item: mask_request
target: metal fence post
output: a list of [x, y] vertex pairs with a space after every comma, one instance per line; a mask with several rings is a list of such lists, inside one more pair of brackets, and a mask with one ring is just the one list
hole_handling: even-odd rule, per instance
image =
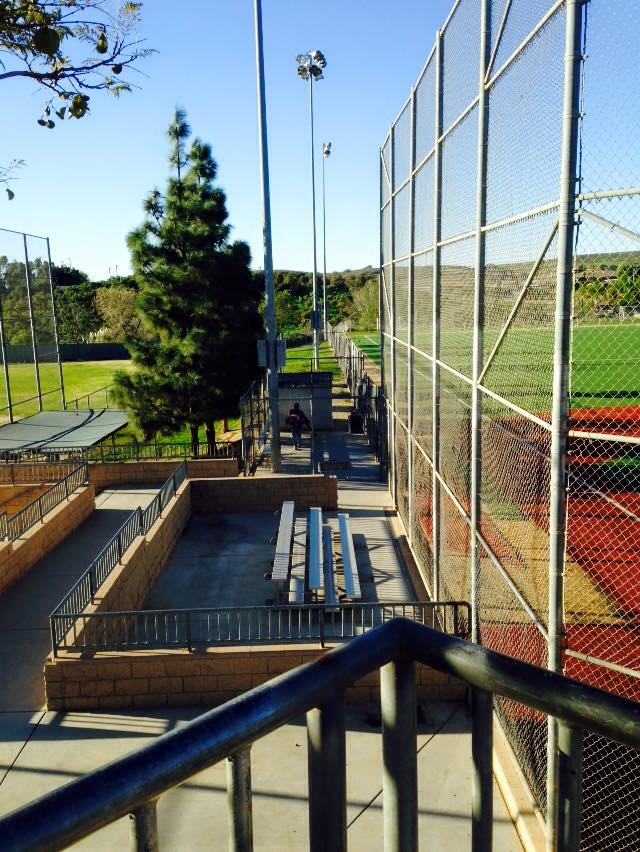
[[417, 761], [415, 661], [390, 662], [380, 669], [383, 752], [383, 798], [384, 852], [411, 852], [418, 849], [417, 826]]
[[54, 289], [53, 283], [52, 266], [50, 246], [50, 241], [48, 237], [46, 239], [47, 249], [49, 286], [51, 303], [54, 339], [60, 388], [61, 395], [62, 409], [66, 410], [66, 403], [64, 385], [64, 380], [60, 350]]
[[436, 32], [435, 52], [435, 90], [434, 107], [435, 111], [434, 174], [433, 267], [432, 300], [432, 532], [433, 586], [432, 593], [435, 600], [440, 599], [440, 493], [438, 477], [440, 436], [439, 431], [439, 369], [438, 365], [440, 338], [440, 260], [441, 214], [441, 146], [440, 137], [442, 133], [442, 35], [440, 31]]
[[391, 369], [391, 396], [389, 408], [390, 414], [389, 426], [391, 450], [391, 493], [395, 504], [397, 507], [397, 476], [395, 447], [396, 449], [396, 430], [397, 426], [395, 401], [396, 397], [396, 318], [395, 277], [394, 210], [395, 206], [394, 197], [394, 146], [395, 132], [394, 125], [391, 125], [389, 133], [389, 170], [390, 174], [389, 211], [390, 234], [389, 239], [389, 274], [388, 291], [390, 310], [391, 355], [390, 361]]
[[312, 852], [340, 852], [347, 849], [346, 805], [346, 758], [344, 704], [342, 694], [337, 694], [323, 707], [310, 710], [306, 715], [307, 725], [309, 800], [309, 847]]
[[143, 804], [137, 811], [129, 815], [130, 823], [131, 848], [137, 852], [155, 852], [159, 849], [156, 800]]
[[229, 834], [229, 852], [250, 852], [253, 848], [251, 770], [250, 745], [229, 756], [226, 761], [227, 799]]
[[413, 413], [414, 403], [413, 399], [414, 331], [414, 260], [413, 255], [415, 243], [414, 237], [415, 209], [414, 175], [415, 165], [415, 135], [416, 97], [415, 86], [411, 90], [409, 137], [409, 183], [408, 187], [409, 197], [409, 251], [407, 317], [407, 341], [408, 345], [407, 356], [407, 426], [408, 438], [407, 442], [408, 488], [407, 523], [407, 535], [410, 545], [413, 541], [414, 499], [413, 480], [414, 476]]
[[13, 423], [13, 415], [11, 393], [9, 371], [7, 357], [6, 343], [4, 326], [3, 307], [0, 303], [0, 350], [2, 358], [3, 370], [5, 387], [7, 402], [7, 409], [9, 417], [9, 421]]
[[[583, 21], [583, 0], [566, 0], [563, 112], [559, 206], [557, 278], [556, 285], [551, 432], [551, 466], [549, 530], [550, 548], [549, 558], [548, 669], [562, 672], [562, 645], [564, 633], [564, 567], [566, 532], [566, 469], [571, 308], [573, 253], [577, 183], [577, 155], [580, 114], [580, 84], [581, 40]], [[558, 779], [557, 726], [553, 717], [549, 717], [548, 727], [547, 772], [547, 849], [556, 849], [558, 841]]]
[[23, 238], [25, 262], [25, 271], [27, 295], [27, 303], [32, 343], [32, 348], [34, 360], [34, 366], [36, 386], [36, 390], [38, 401], [39, 411], [42, 411], [42, 398], [37, 347], [37, 340], [33, 309], [31, 286], [31, 274], [29, 264], [29, 260], [26, 234], [23, 234]]
[[470, 552], [471, 606], [471, 632], [473, 641], [480, 642], [479, 627], [480, 580], [480, 564], [477, 534], [479, 530], [481, 505], [482, 447], [481, 441], [482, 425], [482, 396], [478, 387], [483, 357], [485, 260], [486, 237], [483, 229], [486, 217], [486, 190], [488, 123], [488, 95], [485, 78], [490, 52], [489, 19], [489, 0], [481, 0], [480, 13], [480, 47], [478, 115], [477, 178], [476, 205], [475, 268], [473, 319], [472, 392], [471, 431], [470, 488], [470, 515], [471, 529]]

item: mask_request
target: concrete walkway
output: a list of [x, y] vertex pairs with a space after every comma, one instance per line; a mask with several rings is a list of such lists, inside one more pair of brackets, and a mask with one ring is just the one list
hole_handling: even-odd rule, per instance
[[[202, 707], [119, 713], [54, 713], [42, 711], [42, 663], [49, 649], [47, 615], [123, 519], [129, 509], [149, 501], [155, 492], [139, 489], [104, 492], [99, 499], [101, 509], [10, 593], [0, 599], [0, 650], [2, 669], [0, 696], [0, 814], [8, 812], [140, 746], [203, 712]], [[453, 850], [470, 848], [471, 814], [471, 747], [470, 722], [465, 704], [440, 704], [424, 706], [418, 739], [419, 795], [419, 835], [423, 848]], [[296, 720], [254, 744], [252, 751], [255, 850], [294, 852], [308, 847], [306, 733], [303, 720]], [[348, 708], [347, 723], [348, 848], [357, 852], [382, 849], [382, 762], [379, 707]], [[226, 782], [223, 762], [204, 771], [160, 800], [158, 811], [162, 850], [193, 852], [212, 848], [227, 849]], [[360, 437], [328, 433], [321, 446], [333, 452], [345, 450], [353, 457], [357, 478], [339, 483], [339, 505], [367, 523], [380, 522], [390, 536], [387, 520], [393, 509], [387, 489], [377, 481], [377, 468]], [[79, 843], [75, 848], [103, 852], [129, 847], [129, 820], [123, 819]], [[494, 796], [495, 813], [494, 850], [513, 852], [522, 848], [496, 788]]]
[[4, 784], [16, 757], [32, 736], [43, 717], [44, 696], [43, 665], [51, 647], [48, 616], [134, 508], [147, 505], [157, 493], [157, 487], [136, 486], [105, 490], [96, 498], [96, 511], [70, 536], [42, 559], [25, 577], [0, 597], [0, 803], [1, 810], [9, 810], [4, 794]]

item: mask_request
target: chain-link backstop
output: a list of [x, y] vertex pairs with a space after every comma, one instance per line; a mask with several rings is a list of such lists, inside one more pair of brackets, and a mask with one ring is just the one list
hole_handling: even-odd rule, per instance
[[45, 410], [65, 410], [63, 378], [57, 332], [49, 239], [25, 233], [0, 228], [0, 366], [2, 373], [0, 380], [0, 425]]
[[[626, 0], [459, 0], [453, 7], [419, 77], [381, 148], [381, 323], [383, 343], [383, 381], [389, 414], [391, 485], [413, 549], [434, 599], [467, 599], [473, 604], [474, 638], [492, 648], [631, 698], [640, 699], [640, 152], [640, 71], [635, 54], [640, 38], [640, 6]], [[640, 835], [639, 753], [589, 734], [585, 742], [582, 846], [586, 849], [637, 849]], [[532, 791], [553, 832], [557, 749], [553, 724], [513, 702], [501, 701], [495, 709]]]

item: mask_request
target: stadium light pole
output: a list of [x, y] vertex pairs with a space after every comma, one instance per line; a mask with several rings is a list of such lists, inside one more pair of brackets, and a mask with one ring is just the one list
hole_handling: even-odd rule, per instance
[[319, 346], [318, 327], [319, 323], [317, 273], [316, 220], [315, 187], [314, 125], [313, 102], [313, 82], [323, 79], [323, 70], [326, 66], [326, 60], [321, 51], [315, 50], [308, 53], [296, 55], [295, 59], [298, 65], [297, 71], [302, 80], [309, 81], [309, 91], [311, 151], [312, 216], [313, 250], [313, 276], [312, 280], [313, 302], [312, 321], [314, 364], [317, 369], [319, 356]]
[[259, 114], [259, 137], [263, 230], [265, 298], [265, 324], [267, 347], [267, 381], [271, 426], [271, 472], [280, 472], [281, 459], [278, 378], [274, 279], [273, 272], [268, 151], [262, 21], [262, 11], [261, 0], [254, 0], [258, 110]]
[[325, 162], [331, 154], [331, 142], [324, 142], [322, 149], [323, 156], [322, 163], [322, 198], [323, 220], [323, 329], [325, 341], [327, 338], [327, 299], [326, 268], [326, 214], [325, 191]]

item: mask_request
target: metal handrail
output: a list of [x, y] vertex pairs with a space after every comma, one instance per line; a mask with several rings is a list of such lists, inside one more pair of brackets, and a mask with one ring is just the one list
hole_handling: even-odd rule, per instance
[[92, 602], [98, 589], [121, 560], [129, 547], [137, 536], [146, 535], [165, 507], [187, 477], [187, 466], [184, 460], [165, 483], [144, 511], [140, 506], [133, 510], [109, 541], [73, 585], [69, 591], [50, 615], [50, 625], [53, 651], [54, 655], [66, 632], [86, 606]]
[[466, 638], [470, 637], [470, 605], [463, 601], [430, 602], [410, 601], [378, 601], [374, 602], [341, 602], [328, 606], [324, 603], [234, 607], [205, 607], [186, 609], [141, 610], [100, 612], [67, 611], [50, 615], [54, 657], [61, 651], [88, 651], [186, 648], [192, 651], [195, 645], [202, 646], [288, 642], [336, 642], [351, 639], [397, 617], [403, 617], [430, 626], [437, 623], [441, 630]]
[[7, 540], [14, 541], [32, 527], [39, 523], [44, 523], [44, 516], [58, 505], [67, 499], [77, 489], [89, 482], [88, 467], [86, 463], [82, 463], [11, 517], [6, 519], [2, 532]]
[[[384, 765], [385, 837], [390, 848], [417, 849], [417, 780], [415, 686], [415, 661], [463, 680], [472, 690], [472, 749], [473, 761], [472, 848], [490, 850], [493, 824], [492, 730], [491, 694], [513, 700], [558, 719], [560, 760], [558, 784], [560, 812], [558, 850], [577, 850], [579, 842], [582, 738], [585, 729], [633, 748], [640, 748], [640, 704], [403, 619], [395, 619], [303, 666], [271, 680], [155, 740], [149, 744], [32, 802], [0, 820], [3, 851], [64, 848], [131, 812], [134, 816], [132, 833], [141, 849], [158, 849], [155, 799], [229, 755], [245, 767], [243, 796], [231, 795], [230, 832], [244, 831], [250, 818], [250, 779], [248, 750], [253, 742], [306, 712], [309, 732], [309, 816], [312, 849], [345, 849], [346, 837], [345, 731], [343, 697], [344, 688], [380, 668]], [[322, 837], [313, 829], [322, 825]]]

